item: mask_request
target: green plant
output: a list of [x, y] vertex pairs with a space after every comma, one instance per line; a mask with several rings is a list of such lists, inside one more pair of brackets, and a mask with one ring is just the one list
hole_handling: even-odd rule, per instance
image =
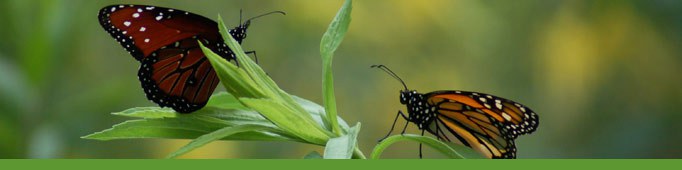
[[[220, 31], [228, 46], [236, 55], [236, 60], [240, 63], [239, 67], [225, 60], [201, 44], [202, 50], [211, 63], [228, 93], [223, 92], [213, 95], [205, 107], [191, 114], [179, 114], [168, 108], [148, 107], [134, 108], [112, 114], [143, 119], [125, 121], [108, 129], [85, 136], [82, 138], [101, 140], [145, 138], [195, 139], [167, 157], [174, 158], [216, 140], [253, 140], [276, 141], [292, 141], [325, 146], [323, 157], [317, 152], [308, 153], [304, 158], [320, 158], [343, 159], [353, 158], [366, 159], [365, 155], [357, 148], [357, 136], [360, 130], [360, 122], [351, 127], [337, 115], [333, 86], [332, 67], [333, 53], [340, 44], [348, 29], [352, 2], [347, 0], [336, 16], [323, 36], [320, 47], [323, 63], [323, 93], [325, 108], [312, 102], [286, 93], [255, 63], [246, 55], [238, 43], [229, 35], [221, 17], [218, 19]], [[454, 150], [447, 145], [433, 138], [397, 135], [379, 144], [372, 157], [376, 159], [384, 148], [396, 141], [407, 139], [422, 142], [439, 150], [449, 156], [455, 158]]]

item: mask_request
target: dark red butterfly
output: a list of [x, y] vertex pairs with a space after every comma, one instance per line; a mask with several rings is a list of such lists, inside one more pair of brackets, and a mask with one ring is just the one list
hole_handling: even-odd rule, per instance
[[[219, 82], [217, 75], [196, 42], [200, 41], [207, 47], [229, 61], [236, 59], [233, 52], [229, 49], [220, 35], [217, 23], [202, 16], [180, 10], [154, 6], [134, 5], [111, 5], [101, 9], [98, 16], [101, 26], [127, 50], [136, 60], [140, 61], [141, 65], [138, 72], [138, 76], [147, 98], [162, 107], [171, 107], [175, 110], [182, 113], [188, 113], [202, 108], [206, 103]], [[262, 16], [261, 15], [247, 20], [244, 23], [228, 31], [240, 44], [246, 36], [246, 31], [252, 19]], [[285, 14], [280, 11], [274, 11], [278, 13]]]
[[399, 115], [409, 122], [415, 123], [422, 132], [422, 136], [425, 131], [434, 135], [440, 140], [450, 142], [456, 141], [477, 151], [489, 158], [516, 158], [516, 147], [514, 141], [519, 135], [533, 133], [539, 125], [538, 115], [529, 108], [521, 104], [505, 98], [483, 93], [463, 91], [437, 91], [424, 94], [408, 89], [404, 82], [394, 73], [384, 65], [375, 65], [374, 67], [382, 69], [401, 82], [405, 89], [400, 92], [400, 102], [407, 106], [408, 116], [399, 111], [386, 139], [392, 130]]

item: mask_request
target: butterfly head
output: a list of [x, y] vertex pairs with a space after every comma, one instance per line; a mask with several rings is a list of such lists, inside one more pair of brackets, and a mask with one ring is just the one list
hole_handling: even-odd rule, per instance
[[246, 31], [248, 27], [250, 22], [248, 21], [230, 30], [230, 33], [232, 37], [240, 43], [246, 38]]
[[401, 90], [400, 93], [400, 103], [404, 105], [410, 104], [411, 102], [409, 101], [413, 101], [418, 95], [417, 91], [413, 90]]

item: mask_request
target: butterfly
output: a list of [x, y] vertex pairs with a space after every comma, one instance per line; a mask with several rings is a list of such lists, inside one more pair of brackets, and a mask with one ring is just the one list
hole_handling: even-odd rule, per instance
[[[401, 82], [404, 87], [400, 92], [400, 103], [407, 106], [408, 116], [401, 111], [397, 113], [391, 129], [384, 139], [390, 135], [399, 116], [403, 117], [407, 122], [401, 134], [405, 132], [407, 125], [411, 122], [417, 125], [423, 136], [425, 131], [436, 136], [441, 141], [453, 142], [458, 141], [462, 144], [475, 150], [489, 158], [516, 158], [516, 148], [514, 140], [520, 135], [529, 134], [535, 131], [539, 124], [538, 115], [529, 108], [521, 104], [505, 98], [483, 93], [456, 90], [450, 91], [436, 91], [424, 94], [408, 89], [405, 83], [397, 75], [384, 65], [375, 65], [371, 67], [381, 69]], [[420, 158], [421, 156], [421, 143], [420, 145]]]
[[[111, 5], [101, 9], [98, 16], [100, 24], [125, 50], [141, 63], [138, 73], [138, 78], [147, 98], [162, 107], [170, 107], [181, 113], [189, 113], [204, 107], [220, 80], [200, 48], [198, 41], [228, 61], [235, 61], [235, 55], [224, 42], [219, 32], [218, 23], [199, 15], [176, 9], [155, 6], [137, 5]], [[246, 31], [252, 19], [275, 13], [286, 14], [281, 11], [274, 11], [248, 19], [236, 27], [229, 30], [229, 34], [240, 43], [246, 38]]]

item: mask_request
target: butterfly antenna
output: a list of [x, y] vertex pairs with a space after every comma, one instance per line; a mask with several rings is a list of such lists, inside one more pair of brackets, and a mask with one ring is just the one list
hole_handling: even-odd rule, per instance
[[400, 81], [403, 86], [404, 86], [405, 90], [409, 90], [408, 89], [406, 85], [402, 79], [398, 76], [394, 72], [384, 65], [372, 65], [371, 68], [378, 68], [386, 72], [391, 76], [396, 79]]
[[286, 13], [282, 11], [274, 11], [267, 13], [263, 14], [247, 19], [246, 22], [249, 22], [254, 19], [268, 15], [276, 13], [279, 13], [283, 15], [286, 15]]
[[239, 22], [241, 25], [243, 16], [242, 13], [242, 9], [240, 9], [240, 20]]

